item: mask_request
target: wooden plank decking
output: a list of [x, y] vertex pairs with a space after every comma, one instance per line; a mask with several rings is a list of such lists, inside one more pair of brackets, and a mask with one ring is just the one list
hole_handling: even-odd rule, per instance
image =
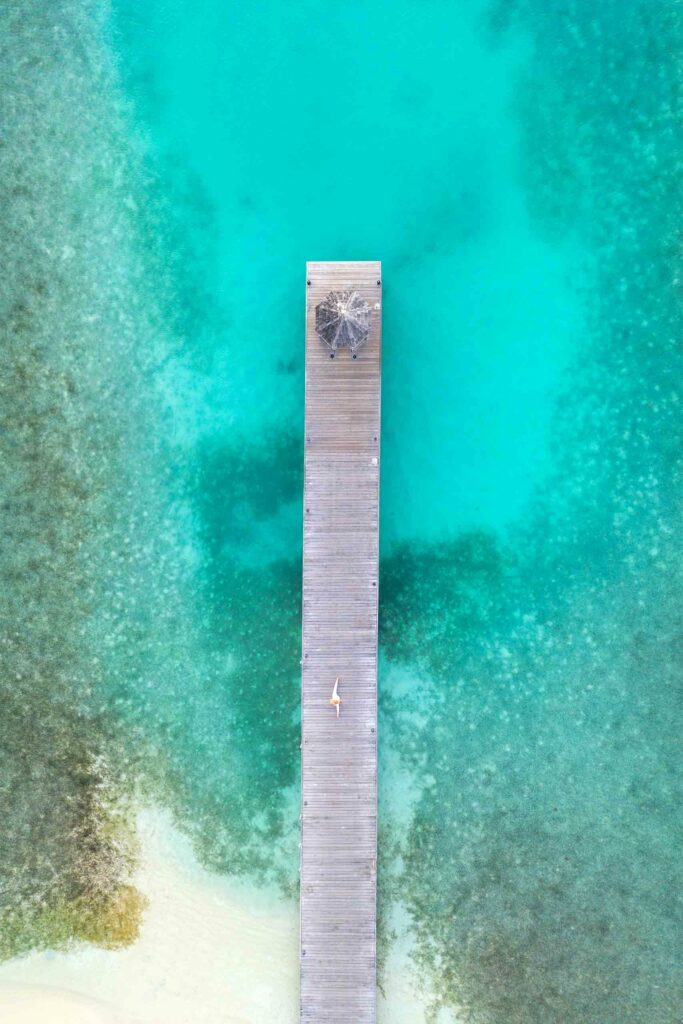
[[[375, 262], [307, 264], [302, 694], [301, 956], [300, 1021], [306, 1024], [374, 1024], [376, 1016], [377, 705], [376, 701], [381, 343], [381, 263]], [[370, 336], [354, 360], [346, 348], [332, 358], [315, 331], [315, 308], [331, 291], [355, 289], [371, 306]], [[329, 702], [336, 675], [342, 677], [339, 691], [343, 701], [339, 719]]]

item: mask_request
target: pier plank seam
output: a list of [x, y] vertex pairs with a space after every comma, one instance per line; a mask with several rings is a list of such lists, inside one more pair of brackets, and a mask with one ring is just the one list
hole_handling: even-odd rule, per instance
[[[307, 263], [302, 664], [302, 764], [300, 902], [300, 1022], [304, 1024], [376, 1024], [377, 722], [377, 647], [381, 366], [381, 264], [377, 262]], [[331, 291], [357, 290], [371, 309], [369, 336], [355, 358], [344, 348], [332, 358], [315, 331], [315, 308]], [[341, 713], [339, 719], [329, 702], [336, 675], [340, 676]]]

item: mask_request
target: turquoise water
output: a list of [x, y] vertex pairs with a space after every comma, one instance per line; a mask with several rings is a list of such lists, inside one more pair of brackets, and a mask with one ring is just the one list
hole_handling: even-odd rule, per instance
[[[257, 4], [62, 0], [4, 7], [0, 66], [5, 144], [0, 154], [7, 264], [3, 292], [2, 444], [6, 544], [1, 558], [5, 660], [0, 785], [8, 825], [1, 839], [4, 956], [69, 940], [132, 942], [140, 909], [125, 887], [135, 855], [131, 808], [148, 799], [169, 807], [206, 866], [295, 892], [297, 865], [301, 512], [303, 271], [305, 259], [382, 259], [385, 279], [381, 569], [382, 953], [389, 956], [400, 919], [433, 1014], [450, 1007], [472, 1024], [673, 1024], [683, 1016], [675, 952], [679, 913], [680, 737], [680, 373], [677, 230], [680, 212], [680, 9], [671, 2], [412, 2]], [[109, 937], [106, 910], [125, 893], [126, 925]]]

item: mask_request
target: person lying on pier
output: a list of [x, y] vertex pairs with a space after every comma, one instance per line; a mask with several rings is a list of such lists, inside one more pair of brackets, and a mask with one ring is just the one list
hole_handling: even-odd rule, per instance
[[330, 700], [330, 704], [336, 707], [336, 712], [337, 718], [339, 718], [340, 712], [340, 707], [342, 700], [338, 693], [338, 687], [341, 677], [337, 676], [334, 685], [332, 697]]

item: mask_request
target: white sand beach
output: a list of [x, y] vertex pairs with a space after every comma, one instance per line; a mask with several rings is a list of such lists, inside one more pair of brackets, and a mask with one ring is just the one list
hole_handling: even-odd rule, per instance
[[[190, 842], [175, 829], [167, 813], [149, 808], [139, 814], [140, 864], [135, 881], [149, 901], [138, 940], [129, 948], [113, 951], [83, 945], [65, 953], [45, 952], [31, 954], [0, 966], [0, 1020], [12, 1024], [295, 1024], [298, 1017], [298, 906], [246, 883], [239, 883], [208, 872], [196, 861]], [[378, 1011], [379, 1024], [422, 1024], [425, 1012], [414, 990], [409, 969], [399, 947], [389, 959], [387, 984], [388, 1000], [380, 997]]]

